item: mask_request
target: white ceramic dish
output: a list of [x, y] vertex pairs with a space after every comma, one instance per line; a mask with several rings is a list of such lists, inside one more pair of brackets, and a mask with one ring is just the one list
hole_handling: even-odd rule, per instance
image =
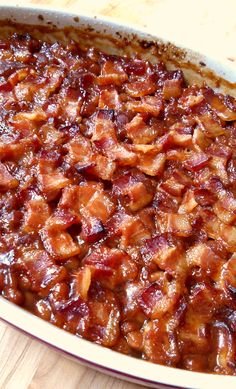
[[[236, 377], [230, 376], [220, 376], [209, 374], [197, 373], [158, 365], [123, 355], [76, 337], [36, 317], [0, 297], [0, 318], [11, 325], [54, 348], [68, 356], [96, 369], [121, 378], [148, 386], [159, 388], [183, 388], [200, 389], [219, 388], [236, 389]], [[91, 28], [103, 36], [104, 33], [112, 37], [127, 38], [135, 44], [134, 40], [145, 41], [155, 41], [159, 42], [158, 50], [164, 58], [166, 54], [166, 47], [170, 47], [170, 52], [175, 53], [177, 49], [164, 44], [165, 40], [160, 37], [149, 36], [146, 32], [137, 30], [125, 25], [119, 25], [107, 20], [100, 20], [68, 13], [38, 8], [25, 8], [0, 6], [0, 20], [8, 19], [12, 21], [32, 25], [48, 25], [48, 21], [60, 29], [66, 26], [72, 26], [84, 29]], [[190, 81], [206, 76], [210, 83], [236, 96], [236, 66], [228, 61], [221, 61], [195, 53], [190, 49], [181, 52], [175, 59], [183, 69]], [[145, 55], [145, 50], [150, 53], [154, 46], [142, 43], [142, 54]], [[190, 72], [185, 65], [189, 61], [194, 65]], [[102, 46], [101, 41], [99, 44], [94, 37], [92, 44]], [[219, 77], [213, 76], [207, 68], [213, 70]], [[181, 42], [174, 42], [177, 47], [181, 47]], [[131, 52], [137, 46], [131, 47]]]

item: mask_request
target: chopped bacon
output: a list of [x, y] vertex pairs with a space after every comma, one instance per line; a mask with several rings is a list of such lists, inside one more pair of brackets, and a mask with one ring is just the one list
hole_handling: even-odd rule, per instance
[[41, 235], [42, 241], [47, 252], [53, 256], [57, 260], [63, 261], [70, 257], [74, 256], [80, 253], [81, 250], [78, 244], [75, 243], [69, 233], [65, 231], [61, 231], [48, 229], [44, 229], [43, 231], [42, 229]]
[[56, 209], [54, 213], [47, 219], [45, 226], [48, 231], [52, 231], [54, 230], [58, 231], [65, 230], [71, 226], [80, 222], [80, 220], [79, 216], [72, 211], [68, 209], [58, 208], [60, 209]]
[[50, 209], [48, 205], [45, 200], [41, 197], [37, 196], [26, 203], [27, 214], [26, 215], [24, 223], [24, 227], [23, 227], [25, 232], [36, 232], [41, 228], [43, 227], [47, 219], [49, 218], [50, 214]]
[[168, 179], [161, 184], [160, 187], [170, 194], [174, 196], [181, 196], [182, 193], [185, 187], [182, 183], [178, 182], [175, 177], [172, 177]]
[[42, 126], [40, 130], [42, 135], [42, 139], [45, 144], [53, 144], [51, 143], [58, 145], [63, 143], [65, 138], [64, 134], [56, 129], [54, 126], [45, 124], [45, 125]]
[[215, 138], [225, 133], [225, 128], [216, 120], [209, 114], [211, 113], [206, 113], [196, 117], [196, 120], [199, 124], [206, 136], [211, 138]]
[[143, 80], [133, 82], [125, 84], [125, 89], [127, 93], [128, 94], [134, 98], [141, 97], [154, 93], [157, 89], [157, 85], [153, 79], [149, 76], [150, 77], [147, 77]]
[[189, 159], [185, 160], [185, 166], [187, 169], [195, 172], [200, 170], [204, 167], [208, 165], [208, 162], [210, 158], [207, 154], [201, 153], [193, 153]]
[[103, 222], [99, 219], [90, 216], [82, 221], [82, 231], [81, 235], [84, 240], [89, 243], [93, 243], [96, 242], [105, 237], [106, 233]]
[[193, 142], [192, 141], [192, 136], [191, 134], [187, 134], [181, 133], [177, 131], [173, 130], [174, 131], [170, 132], [171, 138], [170, 138], [172, 143], [178, 146], [185, 147], [189, 147], [191, 148]]
[[206, 100], [211, 107], [215, 112], [219, 118], [225, 121], [232, 121], [236, 120], [236, 110], [233, 110], [227, 106], [223, 99], [223, 97], [218, 94], [214, 93], [214, 91], [209, 88], [207, 88], [207, 90], [204, 94], [204, 96]]
[[90, 267], [91, 271], [92, 277], [99, 279], [102, 285], [106, 287], [111, 288], [125, 281], [131, 280], [135, 278], [137, 274], [137, 266], [133, 260], [124, 252], [120, 250], [114, 249], [110, 249], [104, 246], [99, 249], [83, 259], [83, 264]]
[[81, 269], [76, 273], [74, 275], [74, 280], [73, 289], [75, 294], [80, 296], [83, 300], [87, 300], [89, 288], [90, 288], [91, 280], [91, 269], [87, 266], [85, 266], [85, 267]]
[[133, 143], [138, 144], [146, 144], [151, 142], [155, 140], [157, 136], [157, 128], [154, 127], [156, 126], [148, 126], [144, 121], [141, 115], [136, 115], [132, 120], [132, 121], [125, 126], [127, 137], [132, 140]]
[[67, 146], [68, 150], [68, 158], [71, 163], [83, 162], [87, 162], [90, 159], [92, 152], [91, 146], [89, 140], [88, 140], [84, 137], [80, 135], [78, 135], [78, 136], [69, 142]]
[[201, 126], [197, 126], [194, 130], [192, 139], [196, 150], [197, 151], [203, 150], [203, 151], [209, 146], [210, 142], [209, 138], [206, 136], [200, 127]]
[[229, 194], [226, 194], [223, 196], [217, 201], [215, 203], [213, 206], [214, 211], [218, 217], [222, 222], [226, 224], [230, 224], [234, 222], [236, 219], [236, 200], [233, 196]]
[[163, 63], [135, 57], [107, 54], [74, 41], [67, 44], [43, 42], [33, 38], [27, 33], [0, 40], [0, 295], [63, 329], [114, 350], [169, 366], [220, 374], [236, 374], [236, 310], [236, 99], [221, 94], [205, 85], [188, 85], [181, 70], [168, 70]]
[[119, 85], [124, 83], [128, 78], [128, 77], [122, 66], [116, 63], [107, 60], [103, 65], [101, 70], [101, 74], [97, 79], [97, 83], [100, 85]]
[[77, 185], [68, 185], [70, 186], [66, 186], [62, 191], [62, 195], [59, 202], [59, 207], [67, 209], [72, 210], [77, 214], [79, 213], [80, 209], [80, 187]]
[[158, 281], [152, 284], [143, 290], [141, 292], [138, 298], [140, 305], [146, 316], [150, 317], [152, 319], [157, 319], [162, 317], [166, 313], [178, 302], [179, 296], [178, 283], [175, 281], [168, 282], [162, 275]]
[[170, 79], [172, 80], [168, 80], [164, 81], [163, 90], [163, 96], [165, 100], [169, 100], [172, 98], [176, 98], [180, 97], [182, 93], [182, 89], [181, 84], [182, 83], [180, 79]]
[[161, 99], [157, 96], [143, 96], [140, 101], [135, 100], [131, 101], [128, 101], [126, 105], [128, 110], [134, 111], [140, 113], [148, 113], [155, 117], [158, 117], [163, 107], [163, 104]]
[[100, 92], [99, 102], [98, 103], [98, 107], [101, 109], [119, 109], [121, 105], [120, 98], [118, 92], [117, 93], [116, 89], [105, 89]]
[[151, 202], [153, 198], [153, 191], [152, 187], [149, 182], [145, 177], [145, 176], [139, 173], [131, 172], [133, 173], [126, 173], [121, 176], [117, 178], [113, 181], [113, 187], [114, 193], [124, 196], [128, 196], [130, 201], [129, 206], [132, 211], [136, 211], [142, 208]]
[[142, 245], [145, 240], [150, 238], [151, 237], [151, 233], [149, 228], [142, 222], [141, 218], [137, 217], [134, 217], [129, 216], [125, 217], [121, 224], [120, 229], [121, 235], [120, 248], [125, 249], [129, 246], [131, 246]]
[[139, 157], [137, 165], [138, 168], [144, 173], [151, 176], [158, 176], [162, 174], [163, 173], [165, 164], [166, 158], [165, 154], [161, 153], [154, 153], [150, 152], [152, 153], [139, 153]]
[[233, 297], [235, 296], [236, 288], [236, 257], [234, 252], [230, 259], [226, 262], [225, 262], [223, 268], [222, 266], [222, 271], [220, 280], [224, 289], [226, 293]]
[[8, 170], [5, 164], [4, 164], [0, 162], [0, 190], [6, 191], [12, 189], [16, 188], [19, 184], [18, 180], [12, 176]]
[[128, 150], [125, 146], [119, 144], [115, 132], [114, 125], [111, 120], [107, 119], [101, 119], [98, 117], [95, 122], [95, 126], [93, 135], [92, 140], [99, 151], [100, 151], [113, 161], [118, 161], [120, 165], [134, 165], [137, 159], [136, 154]]
[[226, 244], [229, 252], [234, 252], [236, 249], [236, 226], [222, 225], [220, 226], [220, 230], [218, 230], [218, 232], [220, 236]]
[[[175, 333], [169, 332], [162, 326], [158, 320], [154, 320], [147, 323], [144, 328], [143, 337], [144, 351], [147, 358], [156, 363], [163, 364], [170, 366], [175, 366], [178, 362], [180, 358], [180, 352], [178, 346], [177, 339]], [[163, 342], [159, 342], [159, 338], [163, 338]]]
[[38, 178], [41, 190], [48, 200], [50, 199], [50, 200], [54, 199], [57, 195], [59, 190], [66, 187], [67, 186], [71, 183], [71, 180], [65, 177], [62, 172], [57, 171], [56, 171], [46, 174], [39, 174]]
[[227, 165], [227, 158], [225, 157], [212, 156], [210, 161], [209, 164], [212, 169], [212, 172], [214, 175], [219, 177], [223, 183], [227, 185], [228, 184], [228, 180]]
[[166, 270], [171, 270], [176, 267], [176, 263], [180, 256], [181, 252], [181, 246], [178, 242], [174, 240], [169, 236], [165, 234], [160, 235], [156, 236], [151, 239], [146, 240], [145, 244], [141, 250], [146, 262], [152, 261], [156, 263], [161, 269]]
[[178, 213], [183, 214], [187, 213], [187, 214], [192, 212], [194, 208], [198, 205], [197, 201], [195, 199], [194, 193], [192, 190], [188, 190], [185, 194], [183, 198], [183, 200], [179, 208]]
[[214, 279], [214, 277], [221, 267], [224, 262], [207, 244], [201, 243], [190, 248], [187, 252], [186, 259], [189, 266], [194, 267], [192, 266], [197, 266], [204, 270], [207, 274], [213, 276]]
[[61, 281], [65, 279], [67, 275], [65, 268], [62, 266], [58, 266], [54, 261], [48, 254], [48, 253], [42, 250], [35, 251], [28, 251], [23, 259], [24, 266], [29, 277], [31, 282], [31, 287], [34, 292], [45, 293], [45, 290], [50, 290], [56, 283]]
[[192, 228], [190, 220], [188, 215], [184, 214], [175, 214], [171, 213], [169, 214], [165, 214], [161, 216], [160, 226], [164, 233], [165, 232], [172, 233], [177, 236], [182, 237], [187, 237], [191, 235], [192, 233]]

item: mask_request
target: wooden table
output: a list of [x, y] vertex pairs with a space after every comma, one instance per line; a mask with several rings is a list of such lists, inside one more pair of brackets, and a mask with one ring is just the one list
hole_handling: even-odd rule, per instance
[[[206, 51], [210, 54], [236, 59], [236, 25], [235, 21], [236, 9], [236, 0], [131, 0], [23, 0], [15, 1], [11, 0], [5, 1], [0, 0], [0, 4], [19, 4], [25, 6], [29, 4], [39, 5], [46, 5], [58, 8], [63, 6], [78, 13], [84, 13], [111, 16], [123, 21], [130, 22], [143, 26], [147, 26], [150, 31], [167, 35], [171, 38], [181, 39], [186, 46], [192, 41], [197, 49]], [[60, 389], [100, 389], [121, 388], [132, 389], [138, 386], [102, 374], [71, 361], [62, 356], [58, 353], [1, 323], [0, 324], [0, 389], [49, 389], [53, 388]], [[186, 20], [186, 14], [191, 16]]]

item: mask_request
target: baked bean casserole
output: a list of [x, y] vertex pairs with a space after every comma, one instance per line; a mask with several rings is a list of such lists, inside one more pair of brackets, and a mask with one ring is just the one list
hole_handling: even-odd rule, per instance
[[92, 48], [85, 50], [73, 41], [67, 45], [43, 42], [26, 35], [16, 35], [0, 41], [0, 229], [0, 288], [2, 296], [47, 321], [79, 336], [117, 351], [157, 363], [196, 371], [213, 372], [221, 374], [236, 374], [236, 101], [230, 96], [217, 93], [207, 86], [187, 85], [181, 70], [168, 71], [163, 63], [154, 64], [136, 57], [109, 55]]

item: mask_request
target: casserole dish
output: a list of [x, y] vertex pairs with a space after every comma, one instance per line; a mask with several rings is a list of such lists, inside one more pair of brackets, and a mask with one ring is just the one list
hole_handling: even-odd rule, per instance
[[[81, 45], [88, 46], [92, 40], [92, 45], [110, 53], [127, 54], [138, 51], [140, 56], [153, 59], [158, 58], [165, 60], [170, 67], [174, 65], [183, 69], [189, 82], [197, 82], [203, 79], [213, 86], [232, 94], [235, 92], [235, 75], [229, 63], [224, 65], [213, 61], [206, 57], [197, 55], [190, 51], [184, 50], [134, 30], [103, 21], [93, 21], [87, 18], [45, 11], [18, 9], [3, 8], [1, 15], [2, 20], [8, 20], [7, 23], [2, 22], [1, 36], [3, 36], [15, 31], [15, 26], [11, 22], [20, 22], [26, 25], [17, 26], [17, 31], [29, 32], [34, 36], [42, 36], [49, 40], [64, 40], [68, 36], [75, 39], [79, 36]], [[59, 330], [22, 311], [1, 299], [1, 315], [2, 319], [68, 354], [93, 366], [138, 382], [157, 387], [190, 387], [203, 388], [212, 385], [227, 385], [232, 388], [235, 383], [235, 377], [221, 377], [183, 371], [152, 364], [114, 353], [109, 350], [104, 349], [80, 339], [75, 341], [74, 337]], [[41, 29], [38, 25], [50, 27]], [[137, 375], [136, 371], [143, 372]], [[215, 70], [215, 75], [210, 69]], [[67, 30], [61, 30], [66, 26]]]

